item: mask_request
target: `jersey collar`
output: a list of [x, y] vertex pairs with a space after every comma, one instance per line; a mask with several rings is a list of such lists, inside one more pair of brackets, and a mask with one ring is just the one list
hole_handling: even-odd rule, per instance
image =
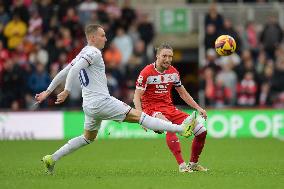
[[155, 70], [160, 74], [165, 74], [166, 70], [163, 72], [158, 71], [156, 67], [156, 62], [154, 62], [153, 65]]

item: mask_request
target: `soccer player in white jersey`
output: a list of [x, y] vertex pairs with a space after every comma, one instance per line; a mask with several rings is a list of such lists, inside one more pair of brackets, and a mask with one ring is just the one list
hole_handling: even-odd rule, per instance
[[42, 158], [42, 160], [45, 166], [47, 173], [52, 174], [54, 169], [55, 163], [57, 161], [62, 157], [82, 147], [91, 143], [96, 137], [101, 124], [102, 120], [110, 120], [131, 122], [135, 122], [140, 124], [147, 129], [163, 131], [168, 131], [178, 133], [183, 136], [188, 137], [192, 134], [195, 121], [195, 113], [179, 125], [149, 116], [143, 112], [130, 107], [130, 106], [110, 95], [107, 86], [107, 79], [105, 73], [105, 66], [100, 49], [103, 49], [106, 41], [107, 41], [105, 32], [101, 26], [96, 24], [91, 24], [85, 27], [85, 32], [88, 44], [81, 51], [71, 62], [71, 63], [58, 73], [49, 86], [47, 90], [35, 95], [36, 102], [40, 103], [47, 98], [54, 89], [62, 82], [66, 81], [64, 90], [59, 94], [57, 96], [56, 105], [64, 102], [68, 96], [72, 87], [73, 80], [79, 78], [82, 86], [83, 110], [85, 114], [84, 131], [83, 135], [73, 138], [51, 155], [47, 155]]

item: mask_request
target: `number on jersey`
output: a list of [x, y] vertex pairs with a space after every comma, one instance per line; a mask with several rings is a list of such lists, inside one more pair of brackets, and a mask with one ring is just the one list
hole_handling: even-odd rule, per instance
[[79, 75], [79, 79], [82, 86], [86, 87], [89, 83], [89, 79], [87, 73], [85, 69], [81, 69]]

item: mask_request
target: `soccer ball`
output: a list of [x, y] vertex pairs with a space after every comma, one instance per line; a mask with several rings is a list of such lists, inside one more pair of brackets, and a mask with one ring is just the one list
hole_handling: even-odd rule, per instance
[[222, 35], [218, 37], [215, 42], [215, 49], [218, 55], [222, 56], [226, 56], [231, 55], [234, 51], [235, 53], [236, 47], [236, 43], [233, 37], [232, 37], [228, 35]]

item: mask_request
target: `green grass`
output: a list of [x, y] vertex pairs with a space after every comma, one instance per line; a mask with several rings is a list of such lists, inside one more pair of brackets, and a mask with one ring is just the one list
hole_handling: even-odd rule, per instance
[[[189, 174], [182, 174], [178, 172], [176, 163], [166, 146], [164, 139], [150, 139], [146, 140], [136, 139], [137, 140], [130, 139], [126, 140], [105, 140], [97, 141], [90, 145], [64, 158], [57, 163], [56, 168], [56, 174], [52, 176], [45, 175], [40, 160], [42, 156], [52, 152], [67, 141], [0, 141], [0, 189], [9, 188], [9, 189], [18, 188], [53, 188], [83, 189], [86, 188], [109, 189], [113, 188], [126, 189], [153, 189], [160, 188], [165, 189], [169, 188], [173, 189], [186, 188], [196, 189], [203, 188], [215, 188], [213, 189], [234, 188], [250, 189], [259, 188], [284, 188], [284, 143], [280, 141], [272, 139], [224, 139], [220, 140], [212, 139], [208, 139], [200, 162], [211, 170], [207, 173], [196, 172]], [[189, 159], [189, 141], [182, 140], [184, 159]]]

